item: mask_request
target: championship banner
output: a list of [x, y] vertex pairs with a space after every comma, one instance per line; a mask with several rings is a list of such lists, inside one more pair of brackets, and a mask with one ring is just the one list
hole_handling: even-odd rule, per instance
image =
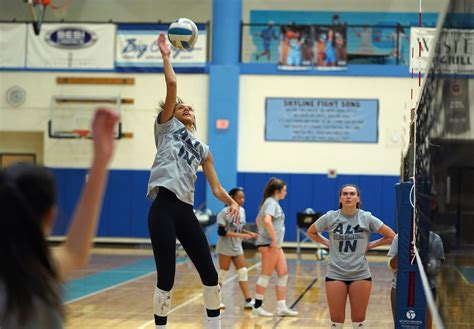
[[[418, 28], [412, 27], [410, 34], [410, 47], [415, 50], [415, 56], [410, 58], [410, 72], [418, 73], [419, 71], [426, 73], [429, 58], [431, 51], [437, 51], [438, 53], [436, 57], [437, 63], [436, 63], [440, 73], [455, 74], [474, 74], [474, 52], [473, 48], [474, 30], [447, 29], [443, 29], [440, 34], [438, 42], [439, 46], [436, 50], [432, 48], [436, 32], [435, 28]], [[421, 55], [419, 52], [419, 45], [421, 45]]]
[[311, 69], [313, 63], [314, 53], [313, 49], [312, 30], [311, 26], [295, 25], [287, 26], [281, 26], [280, 39], [278, 50], [278, 68], [284, 70], [304, 70]]
[[315, 65], [318, 70], [342, 70], [347, 69], [347, 32], [346, 26], [342, 25], [343, 26], [319, 26], [315, 27]]
[[43, 24], [39, 36], [35, 35], [32, 28], [28, 29], [27, 54], [27, 67], [38, 69], [87, 69], [110, 70], [114, 69], [114, 46], [116, 28], [115, 24], [67, 24]]
[[342, 142], [347, 143], [378, 143], [378, 99], [333, 99], [311, 98], [266, 98], [265, 140], [270, 141]]
[[[163, 67], [161, 54], [158, 47], [157, 40], [160, 33], [166, 33], [169, 25], [161, 24], [152, 24], [148, 25], [142, 24], [119, 24], [116, 39], [116, 64], [117, 69], [136, 71], [152, 71]], [[171, 61], [174, 67], [197, 67], [201, 68], [206, 66], [207, 60], [207, 34], [206, 25], [202, 24], [197, 24], [199, 32], [195, 46], [189, 50], [182, 50], [171, 47]]]
[[0, 67], [5, 68], [25, 68], [26, 52], [26, 48], [27, 24], [23, 23], [22, 24], [8, 23], [0, 23]]
[[278, 68], [282, 70], [306, 70], [314, 68], [320, 70], [343, 70], [347, 69], [347, 29], [345, 25], [329, 26], [291, 25], [281, 25], [280, 37]]

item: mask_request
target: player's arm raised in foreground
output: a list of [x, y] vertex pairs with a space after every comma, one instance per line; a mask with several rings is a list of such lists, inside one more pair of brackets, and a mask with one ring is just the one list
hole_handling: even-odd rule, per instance
[[76, 206], [66, 238], [65, 242], [61, 245], [53, 249], [53, 257], [57, 265], [61, 279], [65, 280], [71, 272], [84, 266], [88, 263], [93, 236], [95, 235], [106, 183], [108, 170], [108, 165], [112, 157], [114, 149], [114, 126], [119, 119], [119, 115], [115, 111], [103, 108], [99, 108], [96, 112], [93, 121], [92, 130], [93, 136], [94, 152], [92, 164], [89, 170], [87, 182], [83, 188], [79, 201]]

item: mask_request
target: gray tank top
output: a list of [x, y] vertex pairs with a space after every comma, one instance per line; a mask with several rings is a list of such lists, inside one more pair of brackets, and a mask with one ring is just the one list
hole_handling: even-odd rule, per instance
[[277, 201], [272, 197], [268, 197], [264, 202], [261, 207], [257, 216], [257, 222], [259, 230], [259, 236], [256, 242], [256, 246], [270, 244], [272, 240], [266, 228], [264, 223], [264, 219], [265, 215], [269, 215], [272, 217], [272, 221], [276, 235], [278, 245], [281, 246], [284, 238], [285, 231], [285, 227], [284, 223], [285, 219], [285, 215], [281, 207]]
[[[225, 227], [226, 231], [231, 232], [237, 233], [241, 233], [243, 228], [246, 223], [246, 218], [245, 209], [242, 207], [239, 208], [239, 223], [237, 224], [234, 219], [234, 218], [227, 215], [228, 207], [226, 207], [217, 215], [217, 224]], [[228, 237], [219, 236], [216, 247], [216, 251], [217, 253], [229, 256], [237, 256], [243, 254], [242, 239], [238, 238]]]
[[[21, 326], [17, 323], [16, 316], [15, 314], [7, 314], [6, 318], [5, 318], [6, 306], [6, 292], [4, 283], [0, 280], [0, 328], [3, 329], [60, 329], [64, 328], [62, 319], [57, 310], [51, 308], [38, 298], [34, 298], [33, 302], [34, 306], [34, 312], [30, 316], [29, 320], [25, 325]], [[5, 319], [3, 322], [2, 319]]]
[[327, 277], [332, 279], [341, 280], [361, 280], [371, 277], [368, 262], [365, 256], [367, 246], [372, 232], [376, 232], [382, 227], [383, 222], [368, 212], [359, 209], [355, 215], [349, 217], [344, 215], [341, 210], [333, 211], [328, 212], [317, 220], [315, 224], [318, 232], [329, 231], [330, 249], [330, 257], [328, 263]]
[[157, 152], [150, 172], [150, 176], [148, 184], [147, 197], [153, 201], [156, 197], [160, 186], [164, 187], [176, 194], [178, 199], [190, 205], [194, 205], [194, 186], [198, 168], [207, 158], [209, 153], [209, 149], [208, 145], [202, 143], [179, 121], [174, 117], [167, 122], [162, 124], [158, 124], [158, 117], [155, 123], [155, 141]]

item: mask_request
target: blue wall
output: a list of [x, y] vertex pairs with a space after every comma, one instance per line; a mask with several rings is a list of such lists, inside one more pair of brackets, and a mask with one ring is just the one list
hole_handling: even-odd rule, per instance
[[[149, 175], [149, 171], [129, 170], [110, 170], [97, 235], [101, 237], [125, 237], [144, 238], [149, 237], [147, 224], [148, 212], [151, 203], [146, 197], [146, 192]], [[78, 199], [87, 171], [83, 169], [66, 169], [50, 168], [55, 176], [58, 190], [58, 200], [59, 212], [53, 230], [53, 235], [64, 235]], [[200, 171], [197, 176], [195, 200], [195, 207], [202, 207], [205, 202], [205, 177]]]
[[[332, 180], [321, 174], [255, 173], [238, 173], [238, 185], [243, 187], [246, 193], [246, 209], [248, 222], [254, 222], [262, 195], [263, 187], [270, 177], [275, 176], [285, 180], [288, 186], [288, 196], [281, 203], [286, 215], [286, 228], [285, 241], [296, 241], [296, 213], [300, 212], [309, 207], [317, 211], [324, 212], [337, 207], [338, 199], [337, 193], [340, 186], [346, 183], [355, 183], [361, 188], [363, 209], [370, 211], [395, 230], [395, 191], [394, 186], [398, 181], [398, 176], [362, 175], [340, 175]], [[146, 193], [149, 171], [129, 170], [111, 170], [109, 176], [102, 212], [97, 235], [101, 237], [133, 237], [148, 238], [147, 220], [148, 210], [151, 203], [146, 197]], [[65, 169], [51, 168], [57, 180], [59, 213], [53, 229], [53, 235], [64, 235], [71, 217], [85, 178], [86, 170], [82, 169]], [[200, 171], [196, 182], [195, 207], [205, 208], [206, 183], [204, 175]], [[211, 245], [215, 243], [216, 239], [215, 228], [210, 228], [209, 237]]]

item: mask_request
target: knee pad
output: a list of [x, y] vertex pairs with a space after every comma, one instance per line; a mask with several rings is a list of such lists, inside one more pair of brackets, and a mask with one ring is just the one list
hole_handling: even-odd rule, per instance
[[224, 282], [228, 272], [228, 270], [226, 270], [220, 269], [218, 275], [218, 283], [222, 286]]
[[211, 310], [217, 310], [220, 308], [221, 300], [221, 292], [220, 287], [219, 285], [213, 286], [209, 286], [203, 285], [203, 296], [205, 307], [206, 309]]
[[260, 275], [257, 281], [257, 284], [262, 287], [266, 288], [268, 285], [270, 278], [270, 276], [264, 275]]
[[361, 322], [352, 322], [353, 329], [362, 329], [366, 328], [365, 323], [365, 321]]
[[248, 281], [248, 269], [245, 267], [243, 267], [237, 270], [238, 280], [239, 282], [243, 282]]
[[342, 329], [343, 327], [343, 323], [338, 323], [331, 321], [330, 322], [330, 329]]
[[162, 317], [166, 317], [168, 314], [170, 308], [171, 302], [171, 295], [172, 295], [171, 291], [164, 291], [160, 289], [156, 286], [155, 289], [153, 300], [153, 306], [154, 314]]
[[284, 287], [286, 287], [288, 278], [288, 276], [286, 273], [285, 275], [279, 276], [277, 282], [277, 286]]

